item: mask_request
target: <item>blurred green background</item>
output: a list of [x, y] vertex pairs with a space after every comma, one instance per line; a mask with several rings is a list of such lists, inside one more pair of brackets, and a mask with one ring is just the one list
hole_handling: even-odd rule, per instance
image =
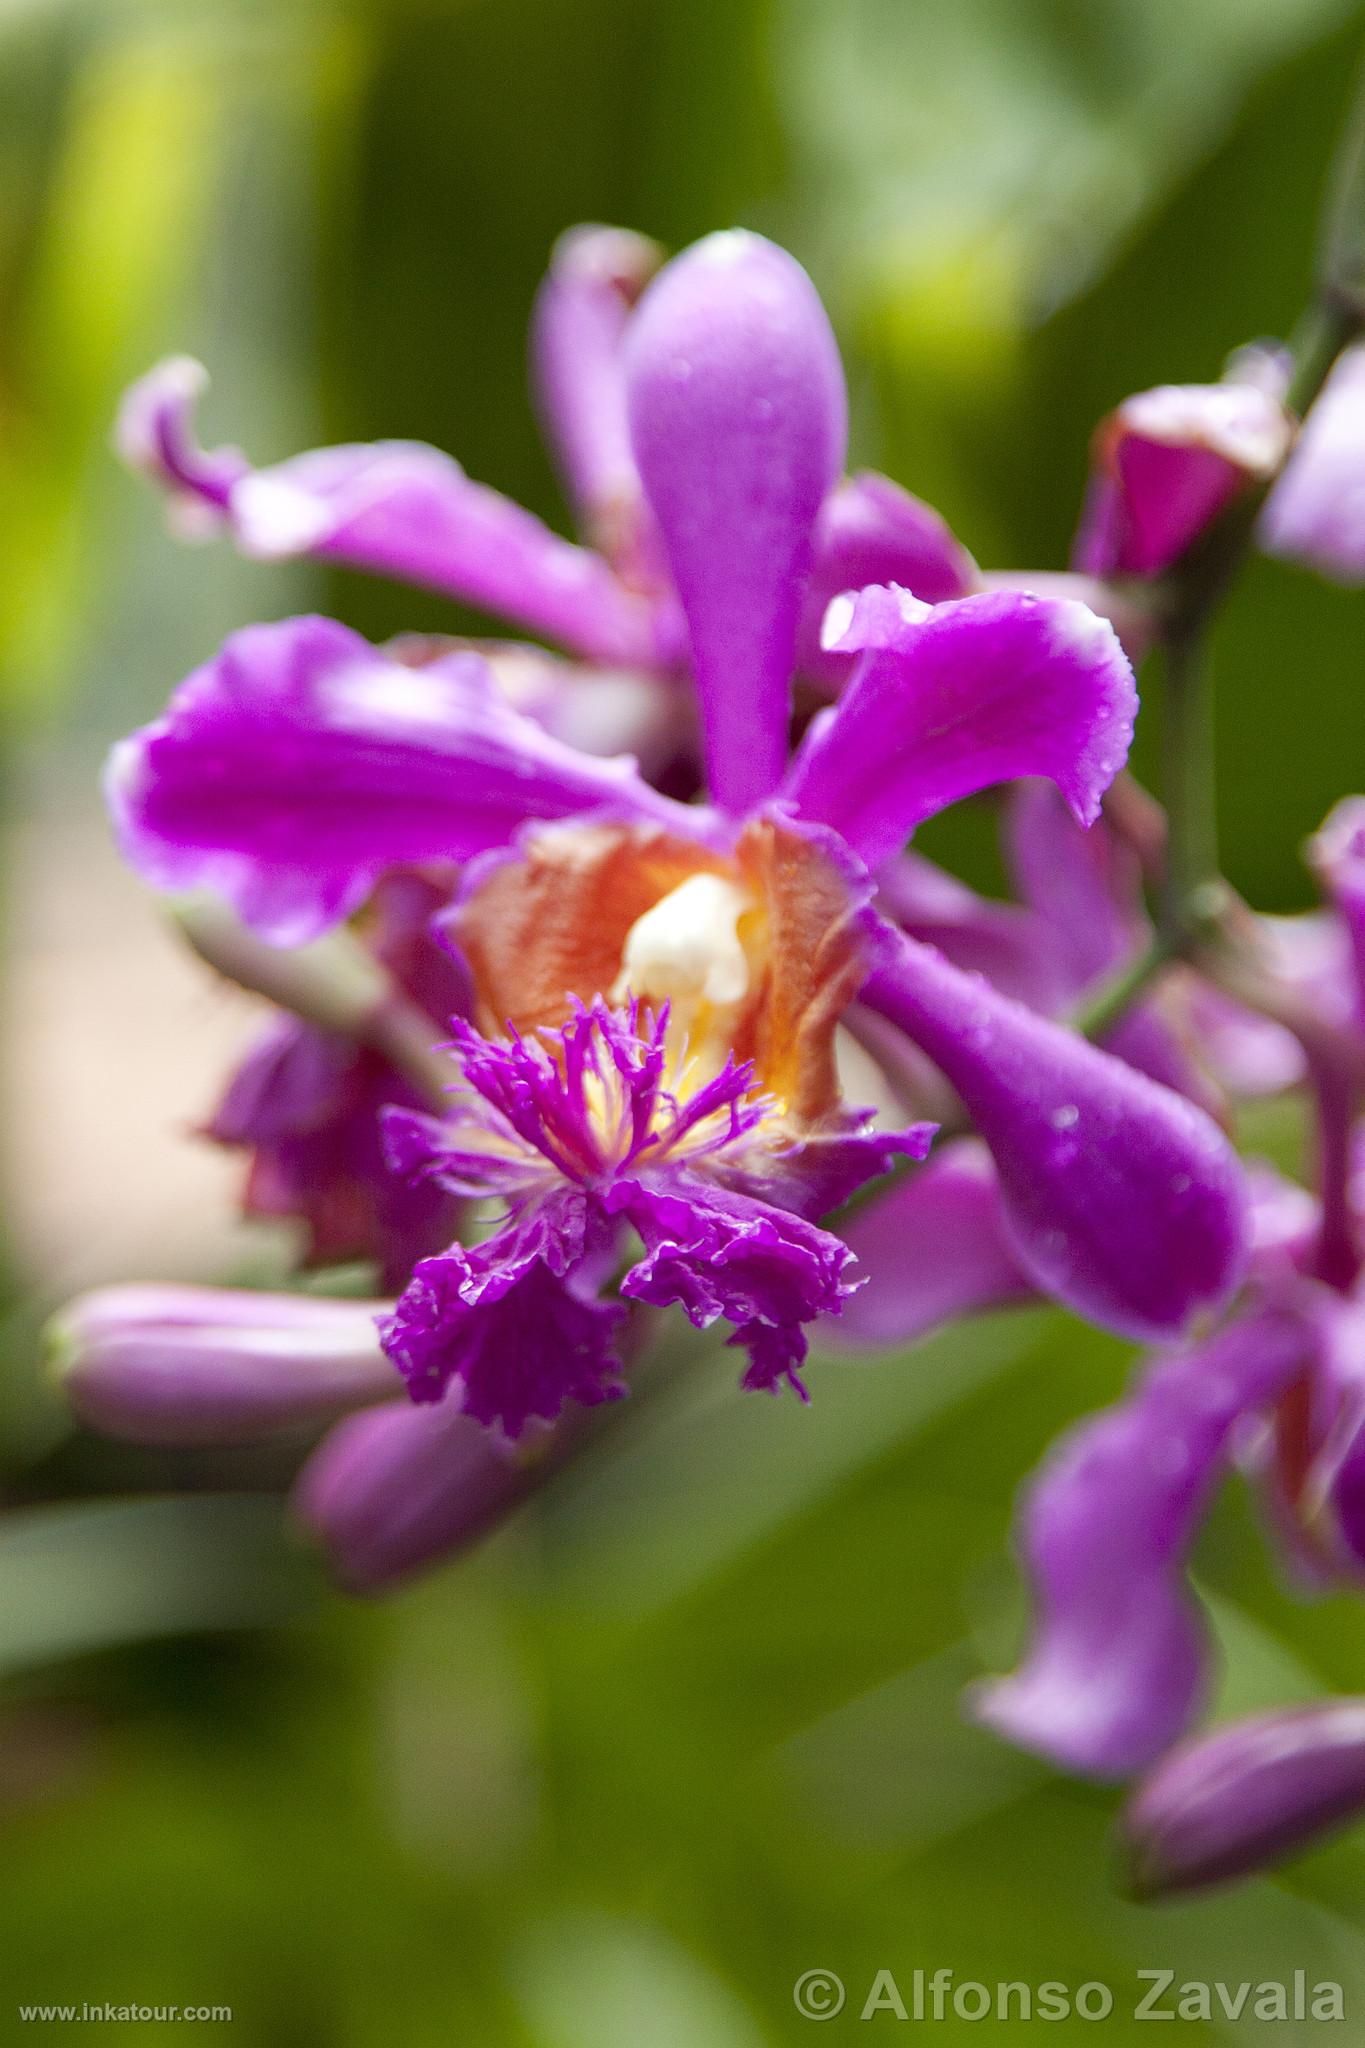
[[[178, 548], [105, 445], [119, 388], [160, 354], [189, 349], [214, 369], [207, 429], [266, 460], [325, 438], [426, 437], [553, 518], [563, 514], [525, 395], [524, 322], [552, 238], [575, 219], [622, 221], [676, 245], [735, 220], [777, 235], [810, 266], [835, 315], [854, 391], [854, 452], [937, 502], [988, 566], [1063, 562], [1096, 418], [1131, 389], [1213, 376], [1234, 344], [1288, 329], [1308, 287], [1315, 208], [1365, 20], [1346, 0], [121, 0], [0, 0], [0, 647], [8, 766], [4, 1095], [8, 1280], [0, 1411], [0, 2038], [27, 2038], [20, 2002], [228, 2003], [234, 2039], [281, 2048], [468, 2043], [470, 2048], [764, 2048], [808, 2039], [790, 1987], [817, 1965], [846, 1979], [850, 2005], [817, 2040], [865, 2039], [856, 2015], [876, 1973], [1110, 1983], [1118, 2005], [1101, 2038], [1147, 2038], [1129, 2017], [1140, 1967], [1201, 1979], [1335, 1978], [1357, 2029], [1365, 2009], [1365, 1853], [1351, 1840], [1236, 1894], [1156, 1912], [1122, 1904], [1108, 1883], [1108, 1795], [1059, 1782], [961, 1722], [961, 1684], [1012, 1654], [1020, 1603], [1006, 1543], [1011, 1494], [1054, 1432], [1121, 1384], [1125, 1350], [1045, 1313], [990, 1319], [877, 1363], [816, 1365], [812, 1409], [735, 1397], [733, 1362], [688, 1339], [652, 1397], [476, 1557], [377, 1607], [329, 1595], [282, 1532], [278, 1492], [296, 1455], [148, 1458], [71, 1436], [36, 1378], [36, 1323], [67, 1288], [93, 1280], [269, 1269], [231, 1233], [229, 1179], [186, 1136], [245, 1021], [175, 958], [102, 837], [93, 787], [100, 751], [235, 625], [316, 603], [371, 633], [452, 622], [446, 606], [379, 585]], [[1259, 563], [1219, 628], [1223, 835], [1233, 879], [1266, 907], [1307, 900], [1296, 848], [1343, 786], [1365, 780], [1365, 600]], [[1226, 1648], [1225, 1707], [1365, 1688], [1365, 1615], [1349, 1603], [1291, 1604], [1235, 1498], [1202, 1546], [1198, 1569]], [[990, 872], [984, 808], [936, 839], [969, 872]], [[1182, 2039], [1257, 2035], [1247, 2020], [1172, 2027]]]

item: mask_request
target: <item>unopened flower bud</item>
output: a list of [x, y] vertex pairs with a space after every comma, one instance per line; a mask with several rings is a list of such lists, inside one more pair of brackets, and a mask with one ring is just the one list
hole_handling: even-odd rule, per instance
[[1269, 1868], [1356, 1818], [1365, 1808], [1365, 1698], [1330, 1701], [1241, 1720], [1180, 1745], [1144, 1780], [1123, 1817], [1122, 1833], [1133, 1889], [1144, 1898], [1157, 1897], [1222, 1883]]
[[294, 1428], [320, 1425], [361, 1406], [399, 1394], [397, 1378], [380, 1349], [375, 1315], [385, 1304], [203, 1287], [146, 1285], [99, 1289], [70, 1304], [49, 1325], [52, 1365], [61, 1390], [81, 1421], [107, 1434], [141, 1443], [188, 1446], [247, 1441]]

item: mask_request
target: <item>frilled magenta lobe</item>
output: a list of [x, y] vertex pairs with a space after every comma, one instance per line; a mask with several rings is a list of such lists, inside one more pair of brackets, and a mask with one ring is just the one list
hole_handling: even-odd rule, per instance
[[1159, 574], [1185, 552], [1246, 487], [1274, 476], [1289, 448], [1291, 424], [1277, 393], [1260, 383], [1235, 380], [1208, 386], [1163, 386], [1129, 397], [1097, 430], [1092, 451], [1093, 475], [1073, 553], [1073, 567], [1089, 575], [1149, 577]]
[[[552, 1420], [567, 1399], [592, 1403], [620, 1391], [615, 1340], [624, 1301], [680, 1306], [699, 1328], [723, 1318], [749, 1356], [747, 1387], [800, 1386], [808, 1322], [836, 1312], [852, 1288], [849, 1248], [816, 1220], [899, 1156], [923, 1157], [933, 1131], [870, 1132], [867, 1113], [841, 1104], [834, 1058], [834, 1028], [865, 974], [872, 927], [865, 898], [816, 834], [774, 819], [751, 820], [729, 859], [647, 827], [561, 827], [532, 831], [519, 854], [475, 878], [453, 924], [478, 992], [477, 1025], [457, 1024], [453, 1047], [462, 1075], [447, 1119], [394, 1111], [387, 1120], [391, 1162], [408, 1180], [506, 1204], [507, 1222], [488, 1240], [422, 1262], [383, 1335], [416, 1400], [441, 1400], [456, 1381], [465, 1411], [515, 1437], [534, 1418]], [[610, 1301], [598, 1298], [631, 1231], [641, 1247]]]
[[[392, 1175], [385, 1156], [380, 1118], [387, 1107], [423, 1108], [426, 1099], [380, 1047], [298, 1017], [280, 1015], [270, 1022], [233, 1073], [204, 1135], [249, 1155], [242, 1207], [251, 1218], [294, 1220], [303, 1226], [302, 1264], [317, 1267], [359, 1258], [376, 1263], [385, 1288], [401, 1288], [416, 1262], [447, 1244], [459, 1224], [460, 1204], [435, 1185], [410, 1185]], [[430, 936], [430, 918], [449, 898], [450, 882], [433, 876], [394, 873], [382, 881], [359, 923], [360, 935], [395, 989], [433, 1023], [432, 1038], [467, 1001], [467, 983], [458, 965]]]

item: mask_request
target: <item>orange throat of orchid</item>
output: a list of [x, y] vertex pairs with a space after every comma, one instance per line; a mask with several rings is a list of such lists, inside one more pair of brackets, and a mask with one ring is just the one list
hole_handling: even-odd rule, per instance
[[458, 910], [453, 929], [474, 976], [479, 1028], [491, 1037], [564, 1025], [576, 1002], [638, 1003], [656, 1013], [668, 1002], [671, 1062], [693, 1088], [717, 1074], [729, 1058], [753, 1062], [753, 1092], [767, 1097], [777, 1123], [795, 1135], [817, 1126], [839, 1106], [834, 1034], [866, 971], [866, 950], [850, 885], [816, 844], [782, 821], [762, 817], [745, 825], [730, 856], [650, 827], [554, 825], [533, 830], [517, 857], [497, 866]]

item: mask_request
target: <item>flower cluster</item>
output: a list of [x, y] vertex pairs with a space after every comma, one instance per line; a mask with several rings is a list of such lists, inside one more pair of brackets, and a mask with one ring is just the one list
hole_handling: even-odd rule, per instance
[[[1162, 1353], [1127, 1403], [1083, 1427], [1049, 1462], [1023, 1509], [1038, 1628], [1021, 1671], [981, 1690], [977, 1710], [999, 1730], [1081, 1772], [1125, 1777], [1162, 1759], [1202, 1706], [1207, 1652], [1183, 1563], [1220, 1473], [1246, 1464], [1301, 1571], [1351, 1577], [1365, 1572], [1365, 1312], [1351, 1127], [1365, 1061], [1365, 800], [1334, 813], [1314, 849], [1328, 904], [1317, 918], [1265, 920], [1181, 869], [1177, 830], [1124, 772], [1137, 704], [1132, 664], [1165, 635], [1191, 563], [1230, 523], [1345, 580], [1365, 580], [1365, 355], [1347, 351], [1300, 429], [1289, 357], [1264, 347], [1235, 357], [1222, 384], [1142, 393], [1102, 426], [1071, 571], [983, 573], [934, 511], [883, 476], [846, 474], [844, 380], [827, 316], [800, 266], [756, 235], [716, 234], [667, 263], [639, 236], [582, 228], [561, 241], [536, 308], [532, 351], [544, 413], [583, 532], [570, 543], [431, 448], [399, 442], [318, 450], [265, 469], [195, 439], [199, 367], [173, 360], [130, 392], [118, 426], [121, 452], [166, 489], [177, 522], [263, 557], [306, 556], [397, 575], [485, 610], [538, 642], [404, 638], [380, 649], [324, 617], [240, 630], [113, 756], [108, 795], [120, 847], [216, 968], [271, 999], [277, 1015], [212, 1115], [210, 1135], [249, 1154], [248, 1210], [296, 1219], [306, 1260], [370, 1259], [386, 1298], [365, 1304], [187, 1289], [113, 1289], [75, 1304], [58, 1324], [70, 1401], [97, 1428], [150, 1441], [192, 1443], [332, 1423], [299, 1475], [297, 1506], [351, 1586], [384, 1586], [471, 1541], [574, 1447], [592, 1407], [622, 1394], [658, 1309], [728, 1328], [748, 1388], [805, 1392], [806, 1345], [901, 1341], [985, 1305], [1043, 1296]], [[1181, 1751], [1133, 1809], [1152, 1883], [1223, 1873], [1296, 1838], [1294, 1813], [1229, 1840], [1199, 1804], [1205, 1779]], [[1236, 1099], [1302, 1085], [1319, 1108], [1321, 1173], [1314, 1193], [1239, 1160], [1226, 1134]], [[988, 902], [910, 847], [916, 828], [951, 803], [998, 787], [1014, 900]], [[1279, 1770], [1260, 1743], [1251, 1767], [1301, 1814], [1312, 1761]], [[845, 1051], [855, 1040], [879, 1072], [875, 1105], [844, 1100]], [[1328, 1768], [1340, 1807], [1365, 1780], [1350, 1775], [1336, 1722]]]

